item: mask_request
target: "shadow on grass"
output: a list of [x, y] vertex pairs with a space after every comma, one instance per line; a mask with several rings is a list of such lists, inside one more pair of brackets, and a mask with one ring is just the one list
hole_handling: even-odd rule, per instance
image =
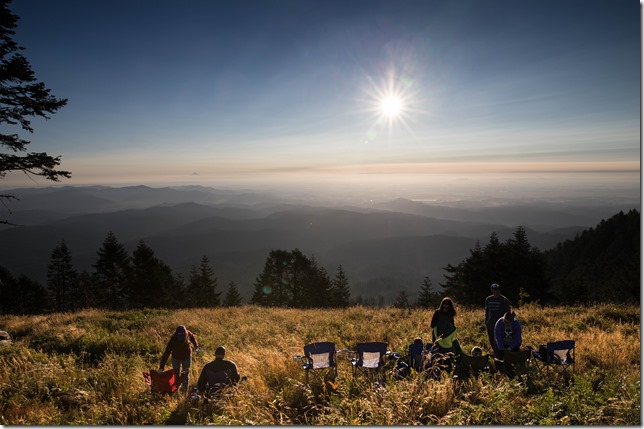
[[190, 401], [182, 401], [170, 414], [164, 423], [167, 425], [186, 425], [188, 421], [188, 417], [191, 406]]

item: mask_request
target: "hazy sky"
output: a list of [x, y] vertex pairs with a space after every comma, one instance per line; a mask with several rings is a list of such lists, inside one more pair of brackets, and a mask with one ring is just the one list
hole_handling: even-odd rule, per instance
[[[485, 0], [338, 0], [185, 0], [16, 0], [10, 7], [20, 18], [15, 39], [22, 46], [38, 77], [59, 97], [70, 99], [68, 105], [48, 121], [36, 121], [30, 150], [63, 156], [62, 168], [74, 173], [64, 184], [181, 183], [212, 184], [213, 180], [280, 177], [290, 181], [316, 177], [323, 181], [351, 173], [367, 179], [382, 175], [469, 174], [483, 172], [510, 178], [525, 171], [536, 175], [557, 172], [631, 172], [628, 181], [639, 187], [640, 149], [640, 5], [638, 0]], [[2, 185], [18, 184], [23, 175], [11, 174]], [[35, 184], [41, 186], [51, 183], [40, 179]], [[395, 111], [387, 117], [384, 108]]]

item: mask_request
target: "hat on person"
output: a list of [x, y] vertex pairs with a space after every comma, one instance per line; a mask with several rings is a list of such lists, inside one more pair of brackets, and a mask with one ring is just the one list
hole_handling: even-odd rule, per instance
[[500, 287], [497, 283], [493, 283], [490, 287], [492, 290], [496, 289], [500, 289]]
[[225, 355], [226, 351], [225, 347], [221, 346], [218, 346], [215, 351], [215, 356], [219, 356], [223, 357]]
[[185, 339], [187, 331], [186, 327], [182, 325], [179, 325], [176, 329], [176, 333], [177, 337], [181, 340]]

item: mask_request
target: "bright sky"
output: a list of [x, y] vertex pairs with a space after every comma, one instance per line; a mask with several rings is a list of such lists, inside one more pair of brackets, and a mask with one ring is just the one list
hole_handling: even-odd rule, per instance
[[[36, 121], [30, 150], [62, 156], [62, 168], [74, 173], [64, 184], [110, 184], [201, 183], [222, 179], [333, 177], [341, 173], [363, 174], [489, 173], [500, 174], [568, 172], [628, 171], [638, 187], [640, 166], [640, 3], [636, 0], [605, 1], [593, 0], [395, 0], [183, 0], [18, 0], [9, 7], [20, 18], [15, 39], [22, 46], [38, 77], [56, 96], [69, 99], [68, 105], [48, 121]], [[5, 177], [5, 187], [23, 180], [22, 174]], [[39, 179], [35, 184], [41, 186], [51, 183]]]

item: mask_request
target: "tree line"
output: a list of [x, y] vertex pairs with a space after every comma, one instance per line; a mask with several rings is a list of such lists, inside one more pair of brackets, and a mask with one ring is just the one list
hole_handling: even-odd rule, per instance
[[445, 282], [434, 288], [429, 277], [424, 278], [417, 301], [412, 301], [406, 289], [400, 290], [393, 305], [400, 308], [422, 307], [435, 308], [443, 296], [448, 295], [462, 305], [479, 306], [490, 293], [490, 284], [501, 284], [503, 292], [514, 305], [532, 302], [548, 305], [575, 304], [590, 304], [598, 302], [610, 302], [625, 303], [640, 302], [640, 213], [636, 209], [626, 213], [620, 212], [607, 220], [603, 220], [594, 228], [587, 229], [573, 239], [567, 240], [544, 252], [530, 245], [525, 228], [520, 226], [515, 229], [512, 237], [504, 242], [500, 241], [497, 234], [493, 232], [485, 246], [478, 241], [465, 259], [457, 264], [448, 264], [444, 269]]
[[496, 233], [492, 234], [488, 243], [484, 247], [477, 242], [467, 258], [458, 264], [446, 266], [444, 291], [462, 304], [479, 305], [489, 293], [489, 286], [493, 283], [498, 283], [510, 301], [519, 305], [526, 302], [537, 302], [547, 305], [605, 302], [640, 302], [640, 212], [634, 209], [626, 213], [620, 212], [607, 220], [603, 220], [594, 228], [587, 229], [571, 240], [567, 240], [544, 252], [530, 245], [524, 227], [517, 227], [512, 238], [500, 243]]
[[[85, 308], [103, 308], [113, 310], [148, 308], [175, 308], [239, 306], [243, 300], [235, 281], [229, 283], [223, 295], [214, 269], [208, 257], [203, 255], [198, 265], [193, 265], [186, 280], [181, 274], [175, 274], [170, 267], [156, 256], [153, 250], [141, 239], [131, 256], [110, 230], [97, 253], [97, 258], [92, 272], [76, 270], [73, 264], [71, 253], [64, 240], [53, 249], [47, 268], [47, 284], [43, 285], [22, 274], [16, 278], [6, 269], [0, 266], [0, 311], [4, 314], [36, 314], [50, 312], [74, 311]], [[350, 305], [350, 285], [342, 267], [338, 267], [334, 278], [330, 278], [325, 269], [319, 266], [314, 258], [309, 258], [297, 249], [290, 251], [277, 250], [269, 252], [263, 272], [255, 280], [255, 292], [251, 300], [252, 304], [301, 308], [318, 307], [341, 307]]]
[[[530, 245], [525, 228], [518, 226], [509, 240], [501, 242], [496, 233], [492, 233], [488, 243], [483, 246], [479, 241], [462, 262], [445, 266], [445, 282], [435, 287], [428, 276], [423, 277], [417, 300], [412, 301], [405, 288], [400, 291], [393, 305], [402, 308], [434, 308], [446, 294], [462, 305], [480, 305], [488, 294], [491, 283], [501, 284], [504, 294], [517, 306], [531, 301], [546, 305], [603, 302], [640, 302], [640, 213], [636, 210], [622, 212], [545, 252]], [[70, 251], [63, 240], [53, 251], [48, 265], [46, 286], [32, 280], [23, 274], [16, 278], [6, 268], [0, 267], [0, 311], [4, 314], [35, 314], [53, 311], [72, 311], [90, 307], [117, 310], [143, 308], [175, 308], [237, 306], [242, 304], [242, 297], [235, 282], [230, 282], [223, 293], [210, 260], [205, 256], [191, 269], [187, 280], [156, 257], [154, 251], [141, 240], [131, 256], [113, 233], [109, 232], [98, 252], [93, 272], [78, 271], [74, 268]], [[250, 303], [263, 306], [302, 308], [325, 307], [345, 307], [351, 305], [385, 306], [384, 299], [351, 298], [349, 281], [341, 264], [332, 278], [314, 259], [295, 249], [291, 251], [271, 250], [262, 271], [256, 278]]]

